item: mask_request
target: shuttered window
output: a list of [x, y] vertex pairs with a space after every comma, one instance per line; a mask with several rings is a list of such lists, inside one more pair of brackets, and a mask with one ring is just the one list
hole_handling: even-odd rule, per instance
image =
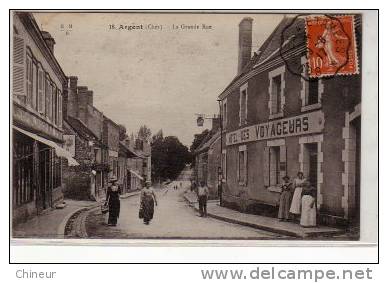
[[32, 89], [31, 104], [34, 109], [37, 109], [38, 107], [38, 102], [37, 104], [38, 97], [37, 93], [38, 87], [38, 71], [37, 64], [35, 60], [33, 60], [32, 63]]
[[58, 88], [58, 121], [59, 119], [58, 124], [59, 125], [57, 126], [62, 127], [63, 114], [62, 113], [62, 106], [63, 100], [62, 102], [63, 96], [62, 98], [62, 93]]
[[26, 58], [26, 93], [27, 95], [26, 100], [27, 104], [32, 105], [32, 86], [33, 74], [32, 57], [30, 53], [28, 51]]
[[13, 73], [12, 85], [13, 95], [15, 95], [25, 103], [26, 101], [25, 94], [26, 96], [25, 89], [25, 48], [24, 39], [19, 36], [13, 36]]
[[46, 115], [51, 121], [52, 119], [52, 89], [49, 77], [47, 75], [46, 77], [46, 86], [45, 90], [46, 94]]
[[45, 112], [45, 98], [44, 87], [45, 83], [44, 72], [41, 65], [39, 65], [38, 72], [38, 111], [42, 114], [46, 113]]

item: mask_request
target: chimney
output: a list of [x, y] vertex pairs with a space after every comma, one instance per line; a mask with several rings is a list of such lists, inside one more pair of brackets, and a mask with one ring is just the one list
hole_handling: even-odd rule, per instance
[[77, 117], [78, 113], [78, 100], [77, 85], [78, 77], [74, 76], [70, 76], [69, 79], [69, 85], [67, 99], [67, 116], [76, 117]]
[[87, 113], [88, 95], [88, 87], [84, 86], [78, 86], [77, 91], [78, 89], [78, 119], [79, 119], [87, 125], [88, 123], [87, 119], [88, 117]]
[[253, 19], [249, 17], [244, 17], [241, 21], [239, 25], [239, 40], [238, 61], [238, 74], [240, 74], [245, 66], [249, 61], [251, 59], [252, 39], [252, 23]]
[[92, 90], [88, 90], [87, 93], [87, 99], [88, 97], [87, 103], [91, 105], [93, 105], [93, 92]]
[[54, 53], [54, 49], [55, 41], [49, 32], [45, 31], [42, 31], [42, 35], [44, 40], [46, 44], [50, 50], [53, 55]]

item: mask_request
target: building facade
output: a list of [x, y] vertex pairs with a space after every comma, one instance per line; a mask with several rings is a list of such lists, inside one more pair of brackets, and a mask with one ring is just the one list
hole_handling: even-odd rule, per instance
[[65, 191], [65, 196], [70, 198], [99, 200], [104, 198], [108, 182], [109, 172], [108, 146], [104, 144], [102, 139], [103, 133], [103, 113], [93, 106], [93, 91], [89, 90], [86, 86], [78, 86], [78, 78], [75, 76], [69, 76], [69, 87], [68, 91], [64, 97], [64, 106], [63, 110], [65, 130], [64, 135], [68, 149], [80, 164], [80, 166], [76, 168], [65, 166], [64, 169]]
[[61, 157], [67, 158], [70, 165], [74, 165], [77, 163], [62, 149], [63, 139], [62, 100], [63, 94], [67, 92], [67, 79], [54, 55], [54, 40], [49, 33], [40, 30], [32, 14], [23, 12], [15, 12], [12, 19], [13, 27], [12, 43], [13, 48], [12, 57], [12, 121], [13, 125], [12, 134], [12, 152], [13, 156], [12, 173], [12, 214], [14, 223], [24, 220], [33, 215], [38, 214], [44, 210], [50, 208], [63, 199], [62, 188], [62, 162]]
[[104, 145], [108, 146], [108, 162], [110, 170], [109, 171], [109, 178], [118, 178], [118, 171], [119, 137], [119, 126], [114, 122], [110, 119], [104, 115], [103, 126], [102, 140]]
[[[359, 222], [360, 175], [361, 105], [361, 75], [341, 76], [333, 76], [320, 79], [306, 79], [308, 69], [304, 19], [299, 19], [291, 25], [292, 18], [284, 18], [278, 26], [257, 52], [251, 57], [251, 50], [240, 46], [240, 53], [248, 52], [250, 60], [240, 63], [237, 76], [220, 95], [224, 129], [222, 162], [223, 180], [223, 201], [225, 205], [245, 211], [275, 211], [279, 196], [282, 177], [288, 175], [293, 179], [300, 170], [317, 189], [318, 216], [321, 223], [339, 225]], [[240, 24], [240, 43], [251, 40], [252, 19], [246, 17]], [[356, 16], [354, 21], [356, 34], [360, 34], [361, 20]], [[361, 56], [361, 45], [357, 44], [358, 56]], [[291, 30], [287, 33], [283, 30], [291, 26]], [[238, 57], [247, 58], [244, 54]]]

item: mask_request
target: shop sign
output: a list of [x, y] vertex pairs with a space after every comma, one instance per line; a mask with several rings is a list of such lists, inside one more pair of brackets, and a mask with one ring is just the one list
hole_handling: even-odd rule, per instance
[[322, 132], [324, 125], [324, 115], [322, 111], [316, 111], [314, 112], [306, 113], [302, 115], [280, 119], [246, 127], [226, 134], [226, 145], [232, 145], [249, 142], [261, 140], [283, 138], [285, 137], [317, 133]]

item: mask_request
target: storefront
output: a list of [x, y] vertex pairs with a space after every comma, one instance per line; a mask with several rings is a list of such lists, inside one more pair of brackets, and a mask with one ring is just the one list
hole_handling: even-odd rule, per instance
[[52, 207], [63, 198], [62, 189], [62, 158], [67, 158], [69, 165], [79, 165], [67, 152], [54, 142], [32, 133], [14, 126], [13, 129], [13, 166], [12, 171], [13, 175], [12, 186], [13, 216], [13, 221], [16, 222], [24, 220], [33, 215], [36, 215], [47, 209]]

